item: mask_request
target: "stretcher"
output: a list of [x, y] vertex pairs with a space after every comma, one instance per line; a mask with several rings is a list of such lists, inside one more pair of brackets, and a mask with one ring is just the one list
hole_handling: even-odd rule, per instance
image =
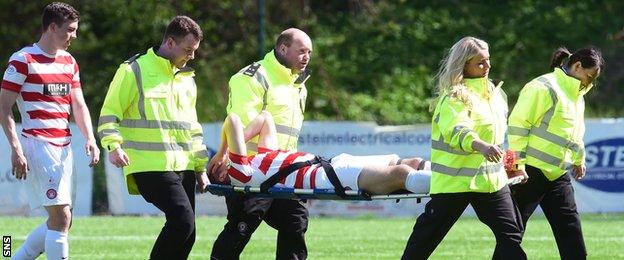
[[396, 193], [385, 195], [372, 195], [360, 190], [345, 190], [345, 196], [341, 196], [336, 193], [334, 189], [300, 189], [284, 187], [270, 187], [267, 192], [262, 192], [260, 187], [226, 185], [222, 184], [210, 184], [207, 189], [211, 194], [219, 196], [227, 196], [237, 194], [266, 198], [297, 199], [333, 200], [341, 200], [364, 201], [392, 199], [396, 200], [403, 199], [417, 199], [417, 203], [423, 198], [429, 197], [429, 194], [416, 194], [405, 191], [407, 193]]

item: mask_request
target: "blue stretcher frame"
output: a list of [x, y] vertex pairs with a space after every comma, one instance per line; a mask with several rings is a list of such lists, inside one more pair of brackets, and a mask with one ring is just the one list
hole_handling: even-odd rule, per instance
[[262, 193], [259, 187], [243, 186], [237, 186], [217, 184], [211, 184], [206, 188], [211, 194], [219, 196], [227, 196], [235, 194], [241, 194], [264, 198], [298, 199], [332, 200], [346, 200], [361, 201], [382, 200], [391, 199], [395, 200], [404, 199], [417, 199], [428, 198], [430, 194], [422, 194], [406, 193], [382, 195], [370, 195], [360, 190], [356, 191], [352, 190], [345, 191], [346, 197], [341, 197], [335, 193], [334, 189], [300, 189], [281, 187], [273, 187], [268, 190], [268, 193]]

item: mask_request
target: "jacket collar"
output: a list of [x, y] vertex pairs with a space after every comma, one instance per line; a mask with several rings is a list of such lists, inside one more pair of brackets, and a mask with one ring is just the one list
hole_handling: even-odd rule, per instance
[[285, 81], [290, 83], [294, 83], [298, 78], [299, 74], [292, 73], [291, 69], [281, 64], [277, 59], [273, 50], [265, 55], [263, 60], [263, 64], [269, 73], [277, 76], [280, 81]]
[[156, 54], [158, 50], [159, 46], [156, 46], [149, 49], [148, 50], [146, 55], [149, 59], [151, 64], [158, 70], [169, 75], [174, 75], [178, 73], [193, 72], [193, 68], [187, 66], [183, 68], [179, 69], [172, 64], [169, 60]]
[[487, 98], [491, 97], [492, 88], [490, 83], [487, 77], [482, 77], [478, 78], [464, 78], [464, 81], [463, 79], [465, 85], [468, 89], [482, 97]]
[[565, 71], [560, 68], [555, 68], [553, 73], [554, 73], [556, 79], [559, 86], [565, 93], [569, 95], [575, 99], [587, 93], [593, 87], [593, 83], [588, 86], [584, 89], [582, 91], [580, 90], [581, 84], [580, 80], [566, 74]]

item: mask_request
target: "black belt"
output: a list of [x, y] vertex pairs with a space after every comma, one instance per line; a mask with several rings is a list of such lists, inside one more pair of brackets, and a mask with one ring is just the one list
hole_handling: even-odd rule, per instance
[[276, 173], [263, 182], [260, 186], [260, 191], [263, 193], [268, 193], [269, 188], [273, 187], [274, 185], [283, 180], [289, 175], [294, 172], [304, 167], [310, 166], [314, 164], [321, 164], [330, 182], [334, 187], [336, 194], [342, 198], [346, 197], [345, 189], [339, 180], [337, 175], [334, 170], [329, 161], [319, 156], [315, 156], [314, 159], [302, 162], [297, 162], [290, 165], [280, 170]]

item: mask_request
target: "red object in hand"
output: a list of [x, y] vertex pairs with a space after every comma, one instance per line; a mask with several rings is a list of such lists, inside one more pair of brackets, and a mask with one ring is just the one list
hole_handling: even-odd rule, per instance
[[506, 171], [508, 179], [508, 183], [510, 186], [524, 182], [527, 178], [529, 176], [525, 176], [524, 172], [520, 170], [515, 169], [516, 161], [517, 163], [517, 158], [516, 153], [512, 150], [507, 150], [504, 155], [503, 159], [504, 167]]
[[504, 166], [505, 169], [508, 173], [514, 171], [514, 167], [516, 163], [517, 158], [516, 153], [512, 150], [507, 150], [505, 153], [503, 158]]

